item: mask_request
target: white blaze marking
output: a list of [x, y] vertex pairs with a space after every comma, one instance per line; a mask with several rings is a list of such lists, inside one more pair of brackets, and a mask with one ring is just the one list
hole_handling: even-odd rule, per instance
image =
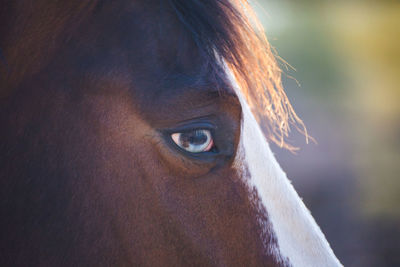
[[235, 165], [241, 173], [246, 166], [250, 175], [250, 179], [245, 180], [248, 184], [250, 188], [255, 188], [263, 205], [267, 211], [269, 220], [272, 225], [272, 229], [277, 239], [279, 254], [277, 258], [289, 259], [292, 266], [316, 266], [320, 267], [325, 266], [342, 266], [335, 256], [333, 252], [320, 229], [296, 192], [274, 157], [264, 136], [256, 120], [243, 96], [233, 82], [242, 107], [243, 112], [241, 134], [238, 153], [235, 159]]

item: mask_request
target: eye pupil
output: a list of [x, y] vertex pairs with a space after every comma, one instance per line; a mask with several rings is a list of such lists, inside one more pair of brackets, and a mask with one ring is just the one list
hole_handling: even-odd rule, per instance
[[190, 146], [188, 145], [200, 145], [206, 143], [208, 139], [208, 137], [204, 132], [204, 130], [195, 130], [195, 131], [187, 133], [182, 133], [180, 136], [180, 140], [179, 140], [182, 146], [186, 148]]

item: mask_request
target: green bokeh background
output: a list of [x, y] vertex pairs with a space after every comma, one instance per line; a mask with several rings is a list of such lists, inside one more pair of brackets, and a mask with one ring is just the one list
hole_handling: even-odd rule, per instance
[[347, 266], [400, 266], [400, 78], [400, 1], [341, 1], [259, 0], [254, 6], [262, 21], [271, 44], [275, 47], [279, 55], [294, 68], [282, 66], [285, 71], [284, 86], [293, 105], [317, 143], [305, 144], [304, 136], [293, 132], [290, 142], [302, 148], [296, 155], [273, 146], [278, 160], [326, 235], [339, 259]]

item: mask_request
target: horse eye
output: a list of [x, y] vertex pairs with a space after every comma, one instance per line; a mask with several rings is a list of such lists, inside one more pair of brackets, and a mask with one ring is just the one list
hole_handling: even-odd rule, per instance
[[211, 132], [205, 129], [197, 129], [199, 130], [188, 131], [190, 132], [175, 133], [171, 134], [172, 140], [181, 148], [189, 152], [193, 153], [197, 153], [210, 151], [214, 147], [214, 143]]

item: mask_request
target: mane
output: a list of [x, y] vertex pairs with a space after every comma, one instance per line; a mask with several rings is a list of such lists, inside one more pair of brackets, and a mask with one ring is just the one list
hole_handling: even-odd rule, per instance
[[258, 121], [266, 121], [265, 127], [267, 138], [281, 147], [294, 151], [298, 149], [284, 141], [288, 137], [292, 125], [307, 137], [306, 129], [302, 121], [296, 114], [283, 88], [281, 78], [282, 72], [267, 39], [263, 28], [254, 11], [246, 0], [169, 0], [179, 19], [191, 34], [198, 47], [209, 57], [211, 62], [224, 62], [233, 74], [241, 90]]

